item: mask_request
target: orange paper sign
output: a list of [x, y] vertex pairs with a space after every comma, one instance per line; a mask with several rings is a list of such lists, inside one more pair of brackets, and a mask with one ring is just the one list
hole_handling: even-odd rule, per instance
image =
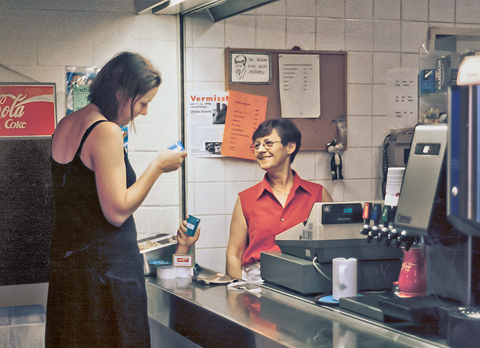
[[229, 101], [225, 123], [221, 155], [246, 159], [255, 160], [253, 144], [251, 138], [258, 125], [265, 120], [266, 116], [267, 103], [268, 97], [247, 94], [235, 91], [229, 91]]

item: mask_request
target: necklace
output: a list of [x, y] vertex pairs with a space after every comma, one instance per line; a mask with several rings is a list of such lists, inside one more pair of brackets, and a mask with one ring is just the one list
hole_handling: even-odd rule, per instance
[[272, 189], [276, 190], [276, 191], [285, 195], [289, 195], [289, 192], [284, 192], [277, 189], [275, 187], [271, 186]]

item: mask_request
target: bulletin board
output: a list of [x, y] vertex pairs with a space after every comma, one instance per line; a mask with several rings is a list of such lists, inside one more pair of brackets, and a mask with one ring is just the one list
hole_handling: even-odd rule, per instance
[[[266, 119], [281, 118], [281, 110], [279, 86], [279, 75], [278, 58], [279, 54], [304, 54], [320, 56], [320, 87], [321, 113], [319, 118], [291, 119], [302, 133], [302, 141], [301, 150], [327, 150], [326, 144], [334, 140], [339, 141], [339, 134], [336, 119], [341, 115], [346, 115], [347, 109], [346, 97], [347, 91], [347, 52], [325, 51], [278, 50], [250, 49], [240, 49], [226, 48], [225, 53], [225, 70], [226, 92], [231, 90], [244, 93], [268, 97]], [[271, 58], [271, 83], [245, 83], [231, 82], [231, 75], [229, 58], [230, 52], [261, 53], [269, 54]], [[348, 148], [345, 143], [343, 151]]]

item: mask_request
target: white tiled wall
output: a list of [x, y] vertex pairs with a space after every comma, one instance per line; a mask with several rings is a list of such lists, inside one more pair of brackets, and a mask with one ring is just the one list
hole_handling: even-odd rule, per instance
[[[224, 51], [225, 47], [242, 48], [289, 49], [296, 45], [308, 50], [343, 50], [348, 52], [348, 87], [347, 91], [348, 137], [348, 150], [343, 153], [345, 179], [341, 182], [331, 183], [329, 171], [330, 155], [323, 151], [313, 152], [301, 152], [295, 160], [293, 166], [302, 177], [325, 185], [336, 201], [381, 199], [380, 185], [381, 181], [380, 160], [382, 143], [390, 128], [386, 114], [386, 71], [396, 68], [418, 68], [418, 58], [419, 46], [427, 37], [428, 26], [470, 26], [480, 27], [480, 7], [477, 0], [281, 0], [244, 14], [213, 24], [207, 15], [195, 15], [186, 19], [187, 91], [224, 91]], [[262, 178], [263, 172], [252, 162], [228, 158], [209, 159], [201, 158], [189, 158], [187, 162], [188, 180], [187, 201], [188, 213], [202, 217], [202, 235], [196, 247], [196, 259], [201, 265], [224, 272], [226, 246], [232, 210], [239, 191], [251, 186]]]
[[[418, 47], [426, 37], [428, 27], [433, 25], [479, 27], [480, 7], [477, 0], [281, 0], [260, 8], [214, 24], [207, 15], [196, 15], [186, 18], [186, 78], [188, 91], [224, 91], [224, 51], [225, 47], [289, 49], [295, 45], [312, 50], [343, 50], [348, 52], [348, 98], [347, 103], [349, 147], [343, 154], [345, 180], [334, 184], [330, 181], [329, 166], [330, 156], [323, 151], [299, 153], [292, 167], [304, 178], [324, 184], [336, 201], [380, 198], [380, 156], [382, 143], [389, 130], [386, 114], [385, 76], [389, 68], [418, 68]], [[164, 81], [156, 98], [149, 109], [149, 115], [136, 121], [137, 134], [130, 132], [130, 159], [139, 176], [158, 150], [166, 147], [179, 138], [179, 91], [178, 20], [177, 16], [135, 15], [132, 0], [103, 1], [79, 0], [58, 1], [40, 0], [1, 0], [0, 5], [0, 63], [10, 69], [0, 68], [0, 81], [23, 82], [31, 79], [42, 82], [57, 82], [58, 119], [65, 114], [65, 65], [100, 66], [118, 52], [129, 49], [145, 55], [162, 71]], [[263, 172], [252, 162], [227, 158], [205, 159], [187, 158], [187, 213], [198, 215], [202, 220], [202, 235], [196, 246], [197, 263], [223, 272], [231, 214], [238, 192], [261, 180]], [[180, 217], [179, 173], [168, 173], [154, 186], [150, 195], [135, 215], [138, 226], [139, 238], [165, 231], [175, 233]]]
[[[101, 66], [117, 53], [126, 50], [137, 52], [145, 56], [162, 72], [163, 82], [156, 97], [149, 107], [149, 115], [136, 120], [136, 134], [131, 130], [129, 134], [129, 157], [138, 177], [143, 172], [158, 150], [164, 149], [180, 138], [179, 79], [179, 33], [177, 16], [135, 15], [133, 0], [100, 1], [80, 0], [51, 1], [47, 0], [1, 0], [0, 5], [0, 64], [9, 69], [0, 67], [0, 82], [25, 82], [34, 80], [41, 82], [55, 82], [57, 89], [57, 115], [59, 121], [65, 114], [65, 66]], [[176, 233], [181, 215], [179, 172], [165, 174], [160, 178], [143, 204], [135, 214], [139, 238], [163, 232]]]

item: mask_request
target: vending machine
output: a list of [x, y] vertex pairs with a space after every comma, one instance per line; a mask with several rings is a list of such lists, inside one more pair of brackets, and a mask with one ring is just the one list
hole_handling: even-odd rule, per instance
[[55, 83], [0, 83], [0, 255], [0, 307], [9, 307], [31, 305], [41, 305], [46, 307], [48, 287], [50, 244], [52, 220], [51, 192], [52, 188], [50, 164], [51, 152], [51, 136], [56, 126], [56, 98]]

